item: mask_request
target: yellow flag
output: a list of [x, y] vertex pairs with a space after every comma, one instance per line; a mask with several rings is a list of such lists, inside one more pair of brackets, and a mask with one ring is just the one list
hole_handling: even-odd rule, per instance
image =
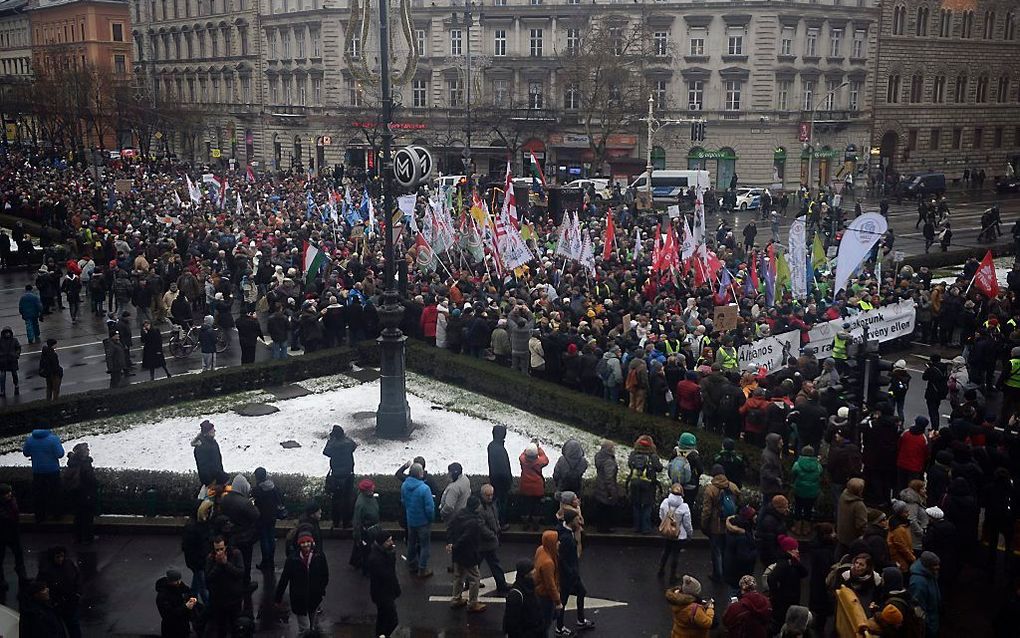
[[812, 267], [817, 270], [823, 267], [827, 264], [827, 259], [822, 241], [817, 233], [815, 233], [813, 242], [811, 262], [812, 262]]
[[530, 223], [524, 222], [521, 226], [521, 236], [526, 242], [535, 238], [534, 231]]
[[789, 265], [784, 255], [779, 253], [776, 260], [776, 272], [775, 285], [777, 289], [781, 287], [791, 288], [791, 275]]

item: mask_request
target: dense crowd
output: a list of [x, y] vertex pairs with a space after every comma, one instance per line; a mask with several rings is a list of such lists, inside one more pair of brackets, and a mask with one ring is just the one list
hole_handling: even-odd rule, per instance
[[[518, 564], [518, 584], [505, 587], [509, 636], [570, 635], [561, 607], [571, 595], [578, 599], [577, 629], [588, 629], [580, 564], [585, 517], [606, 531], [621, 504], [631, 508], [634, 532], [667, 536], [659, 569], [674, 617], [674, 636], [706, 636], [716, 613], [694, 576], [677, 574], [678, 556], [696, 526], [711, 541], [713, 578], [735, 595], [721, 621], [750, 635], [823, 635], [842, 585], [868, 606], [871, 629], [881, 635], [937, 635], [942, 591], [966, 566], [996, 571], [998, 537], [1006, 536], [1006, 578], [1015, 578], [1012, 550], [1018, 494], [1011, 479], [1020, 469], [1020, 267], [1014, 266], [998, 294], [988, 295], [969, 285], [980, 264], [971, 258], [954, 281], [935, 283], [927, 268], [893, 267], [891, 232], [882, 238], [845, 290], [832, 290], [833, 274], [826, 259], [812, 264], [807, 297], [796, 299], [789, 284], [757, 274], [778, 244], [779, 198], [770, 212], [772, 239], [762, 242], [753, 223], [737, 234], [721, 210], [714, 234], [703, 227], [706, 247], [725, 268], [728, 286], [688, 264], [660, 267], [661, 239], [701, 222], [690, 194], [675, 220], [587, 200], [579, 213], [599, 260], [590, 266], [557, 255], [559, 221], [534, 204], [520, 206], [522, 234], [536, 258], [517, 270], [505, 270], [490, 249], [479, 254], [461, 241], [421, 268], [413, 226], [424, 224], [429, 194], [422, 192], [399, 240], [404, 332], [445, 349], [543, 378], [641, 413], [678, 420], [684, 433], [674, 442], [638, 437], [625, 467], [618, 467], [611, 441], [590, 457], [596, 476], [594, 492], [583, 494], [589, 451], [568, 440], [548, 486], [542, 469], [550, 461], [537, 443], [519, 453], [520, 479], [514, 493], [509, 456], [495, 430], [487, 485], [476, 495], [457, 464], [448, 467], [450, 485], [439, 494], [421, 459], [400, 469], [409, 572], [421, 579], [431, 576], [427, 538], [437, 516], [446, 522], [455, 583], [452, 604], [478, 613], [479, 563], [501, 573], [495, 552], [513, 500], [526, 529], [544, 527], [541, 500], [552, 495], [560, 505], [553, 529], [544, 531], [533, 561]], [[144, 370], [165, 370], [160, 323], [198, 328], [205, 369], [215, 367], [217, 330], [240, 346], [243, 364], [253, 361], [259, 341], [269, 341], [274, 359], [375, 337], [382, 289], [384, 214], [362, 213], [364, 208], [380, 210], [378, 180], [339, 176], [224, 176], [230, 187], [191, 201], [182, 165], [115, 162], [101, 187], [110, 200], [94, 213], [90, 174], [49, 157], [10, 154], [2, 165], [4, 210], [43, 223], [44, 262], [19, 304], [31, 344], [41, 340], [38, 320], [64, 308], [77, 321], [83, 293], [91, 313], [108, 321], [107, 363], [113, 386], [130, 373], [132, 331], [141, 328]], [[264, 470], [232, 478], [224, 476], [212, 424], [206, 422], [194, 444], [203, 497], [185, 537], [195, 580], [186, 588], [174, 571], [159, 586], [166, 612], [185, 630], [196, 605], [208, 603], [207, 622], [223, 634], [245, 610], [255, 543], [261, 545], [263, 566], [273, 566], [273, 530], [281, 502]], [[867, 405], [848, 400], [845, 373], [855, 350], [849, 322], [834, 338], [831, 359], [804, 348], [777, 371], [739, 365], [738, 349], [767, 336], [810, 328], [903, 300], [914, 300], [916, 329], [902, 338], [963, 349], [958, 357], [931, 356], [921, 378], [928, 415], [905, 415], [906, 395], [915, 379], [898, 360], [888, 386]], [[327, 448], [333, 527], [354, 526], [354, 562], [368, 572], [383, 636], [397, 626], [394, 540], [379, 528], [372, 484], [355, 480], [352, 442], [336, 427]], [[277, 600], [290, 582], [291, 610], [311, 630], [326, 586], [318, 504], [312, 504], [291, 536]], [[837, 191], [786, 195], [825, 249], [838, 243], [850, 218]], [[42, 515], [60, 462], [38, 463], [53, 435], [40, 429], [25, 444], [36, 476], [37, 515]], [[32, 252], [22, 227], [0, 239], [3, 266], [15, 265]], [[470, 225], [475, 199], [467, 182], [450, 194], [454, 226]], [[15, 394], [20, 345], [7, 328], [0, 335], [0, 371], [13, 373]], [[50, 339], [39, 369], [55, 398], [63, 372]], [[697, 438], [704, 431], [724, 438], [720, 454], [702, 459]], [[762, 448], [760, 468], [749, 468], [736, 449], [739, 440]], [[723, 331], [715, 328], [717, 306], [736, 306], [736, 327]], [[306, 242], [329, 257], [321, 270], [304, 272]], [[938, 202], [919, 214], [926, 225], [944, 215]], [[116, 179], [132, 179], [130, 191], [114, 192]], [[605, 243], [611, 217], [616, 239]]]

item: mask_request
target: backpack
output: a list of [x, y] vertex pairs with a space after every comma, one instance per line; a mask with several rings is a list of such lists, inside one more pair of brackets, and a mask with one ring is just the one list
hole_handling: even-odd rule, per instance
[[80, 475], [80, 465], [73, 465], [65, 468], [61, 478], [62, 478], [62, 486], [65, 491], [75, 491], [79, 489], [81, 484]]
[[668, 475], [671, 483], [679, 483], [680, 485], [687, 486], [692, 484], [692, 470], [689, 460], [683, 455], [679, 455], [670, 462], [668, 470]]
[[727, 488], [721, 491], [719, 499], [719, 515], [721, 519], [725, 519], [736, 514], [737, 510], [736, 501], [731, 490]]
[[735, 398], [732, 392], [725, 391], [719, 399], [718, 404], [718, 412], [722, 414], [729, 414], [733, 412], [737, 409], [735, 405]]
[[612, 374], [606, 359], [602, 357], [597, 364], [595, 371], [598, 378], [605, 384], [610, 380]]
[[899, 628], [900, 632], [897, 634], [909, 638], [924, 638], [926, 631], [926, 615], [924, 611], [915, 601], [899, 596], [891, 596], [886, 602], [886, 604], [891, 604], [900, 610], [903, 616], [903, 622]]
[[890, 385], [890, 394], [894, 396], [894, 397], [903, 396], [907, 393], [908, 389], [907, 383], [902, 378], [894, 378]]
[[650, 465], [648, 455], [644, 454], [635, 454], [630, 462], [631, 466], [631, 476], [643, 481], [650, 482], [653, 480], [650, 470]]
[[676, 519], [676, 508], [669, 508], [669, 509], [666, 515], [659, 524], [658, 531], [661, 536], [668, 539], [675, 540], [679, 537], [679, 525]]

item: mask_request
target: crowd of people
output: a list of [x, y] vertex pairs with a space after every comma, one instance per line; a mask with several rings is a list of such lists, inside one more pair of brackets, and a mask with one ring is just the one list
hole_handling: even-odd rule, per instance
[[[671, 222], [624, 205], [585, 204], [579, 212], [599, 259], [591, 268], [556, 255], [559, 218], [521, 203], [522, 232], [536, 259], [506, 273], [491, 250], [479, 254], [459, 241], [429, 267], [420, 267], [412, 223], [422, 224], [429, 198], [423, 192], [398, 242], [404, 333], [435, 346], [539, 377], [641, 413], [678, 420], [685, 433], [675, 442], [638, 438], [625, 468], [618, 468], [611, 441], [590, 458], [597, 480], [589, 497], [580, 478], [590, 465], [583, 450], [566, 442], [552, 477], [559, 512], [530, 565], [518, 564], [518, 585], [508, 592], [508, 635], [570, 634], [560, 609], [570, 595], [578, 598], [578, 629], [588, 628], [581, 575], [582, 501], [593, 523], [608, 530], [620, 505], [630, 506], [635, 532], [668, 534], [659, 572], [671, 571], [668, 599], [681, 635], [696, 635], [713, 622], [714, 606], [702, 599], [698, 579], [677, 574], [679, 552], [697, 526], [711, 540], [713, 579], [727, 584], [736, 598], [722, 622], [762, 623], [764, 635], [794, 636], [802, 625], [823, 632], [840, 584], [875, 606], [870, 621], [880, 633], [917, 619], [937, 633], [940, 588], [965, 565], [988, 567], [1001, 533], [1011, 557], [1020, 401], [1020, 267], [1015, 265], [997, 296], [968, 286], [979, 265], [971, 258], [954, 281], [934, 282], [928, 268], [893, 267], [891, 233], [886, 235], [844, 290], [834, 290], [828, 263], [813, 265], [806, 299], [756, 273], [762, 257], [782, 242], [775, 229], [768, 242], [746, 227], [739, 242], [724, 213], [704, 243], [726, 267], [730, 286], [699, 275], [699, 268], [661, 268], [654, 262], [665, 230], [703, 221], [689, 205]], [[385, 261], [378, 215], [360, 211], [379, 207], [379, 181], [323, 176], [220, 175], [208, 193], [192, 200], [184, 175], [201, 185], [202, 177], [172, 163], [115, 162], [106, 173], [109, 203], [95, 212], [90, 174], [48, 156], [11, 151], [1, 166], [4, 211], [42, 223], [43, 262], [19, 304], [30, 346], [42, 340], [39, 320], [66, 307], [72, 321], [79, 321], [83, 294], [90, 314], [108, 321], [106, 356], [113, 387], [132, 374], [131, 333], [142, 331], [142, 368], [167, 374], [158, 326], [167, 321], [186, 330], [199, 323], [204, 369], [215, 367], [216, 329], [242, 350], [242, 364], [254, 361], [257, 344], [268, 337], [274, 359], [375, 337]], [[209, 604], [208, 620], [222, 632], [245, 610], [254, 544], [262, 548], [262, 564], [271, 566], [279, 500], [263, 470], [249, 478], [223, 476], [211, 423], [194, 442], [204, 497], [186, 536], [193, 549], [187, 565], [198, 577], [188, 589], [170, 572], [158, 590], [177, 605]], [[495, 549], [508, 518], [512, 484], [509, 459], [495, 431], [488, 483], [475, 495], [456, 463], [449, 468], [450, 487], [438, 494], [420, 459], [400, 469], [409, 570], [420, 579], [430, 577], [428, 533], [437, 515], [446, 522], [455, 581], [452, 604], [482, 613], [478, 597], [479, 563], [499, 572]], [[831, 358], [821, 360], [809, 349], [791, 353], [786, 366], [772, 371], [740, 365], [738, 349], [768, 336], [799, 329], [804, 345], [811, 327], [907, 299], [916, 305], [915, 331], [900, 338], [964, 348], [958, 357], [931, 357], [921, 380], [929, 415], [909, 419], [903, 408], [912, 377], [899, 361], [888, 390], [867, 405], [848, 400], [843, 383], [854, 340], [846, 330], [835, 335]], [[384, 636], [397, 626], [393, 539], [379, 528], [372, 485], [355, 481], [352, 442], [335, 429], [327, 447], [333, 527], [354, 526], [354, 561], [369, 574]], [[291, 607], [310, 630], [326, 584], [317, 504], [308, 508], [287, 546]], [[524, 526], [537, 532], [545, 523], [541, 503], [551, 493], [542, 473], [549, 460], [537, 442], [519, 455], [520, 478], [514, 498]], [[838, 192], [789, 195], [825, 249], [840, 242], [846, 222]], [[58, 462], [36, 463], [52, 446], [52, 434], [41, 429], [25, 445], [39, 483], [35, 511], [44, 518]], [[17, 395], [20, 343], [7, 328], [0, 335], [2, 392], [11, 371]], [[30, 262], [31, 244], [20, 226], [9, 241], [0, 237], [3, 266]], [[50, 397], [57, 398], [63, 372], [51, 338], [40, 364]], [[472, 186], [464, 182], [450, 196], [454, 226], [472, 223]], [[697, 436], [702, 430], [725, 437], [721, 452], [710, 461], [697, 454]], [[736, 449], [738, 440], [762, 448], [761, 468], [749, 468]], [[315, 246], [328, 257], [321, 271], [305, 272], [304, 244]], [[716, 306], [736, 305], [736, 327], [716, 329]], [[918, 223], [935, 224], [940, 212], [923, 204]], [[132, 179], [131, 190], [113, 192], [115, 179]], [[810, 578], [810, 600], [802, 601], [800, 580]], [[984, 561], [977, 548], [997, 532]], [[616, 238], [603, 245], [610, 217]], [[764, 578], [747, 580], [760, 565]]]

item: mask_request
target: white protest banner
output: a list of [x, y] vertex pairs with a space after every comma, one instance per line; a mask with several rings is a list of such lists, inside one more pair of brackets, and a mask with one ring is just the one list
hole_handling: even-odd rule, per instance
[[801, 216], [794, 221], [789, 230], [788, 241], [788, 262], [790, 270], [792, 292], [795, 299], [804, 300], [807, 296], [807, 251], [805, 227], [806, 223], [806, 216]]
[[797, 330], [757, 340], [753, 343], [742, 346], [738, 349], [738, 357], [739, 367], [742, 372], [752, 366], [756, 369], [763, 367], [770, 373], [783, 368], [789, 358], [798, 356], [800, 347], [800, 332]]
[[913, 300], [906, 300], [893, 304], [885, 305], [870, 311], [863, 312], [845, 319], [838, 319], [816, 325], [808, 332], [809, 340], [807, 346], [816, 349], [816, 358], [823, 359], [831, 356], [833, 338], [841, 329], [844, 322], [851, 323], [849, 331], [856, 343], [863, 341], [864, 327], [867, 326], [868, 338], [883, 342], [909, 335], [914, 330], [916, 318], [916, 308]]
[[866, 213], [854, 219], [844, 233], [839, 245], [836, 272], [832, 293], [834, 296], [844, 289], [852, 274], [865, 259], [873, 247], [888, 229], [888, 222], [880, 213]]

